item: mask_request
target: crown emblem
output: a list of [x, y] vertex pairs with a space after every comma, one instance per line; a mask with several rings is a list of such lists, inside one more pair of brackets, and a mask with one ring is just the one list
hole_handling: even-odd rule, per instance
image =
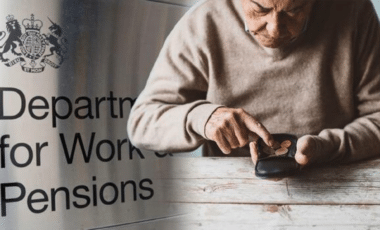
[[13, 21], [15, 20], [13, 15], [8, 15], [6, 18], [8, 22]]
[[40, 31], [41, 28], [43, 24], [41, 20], [35, 20], [34, 18], [34, 14], [32, 14], [31, 17], [31, 19], [24, 19], [22, 22], [23, 25], [27, 31], [29, 30]]

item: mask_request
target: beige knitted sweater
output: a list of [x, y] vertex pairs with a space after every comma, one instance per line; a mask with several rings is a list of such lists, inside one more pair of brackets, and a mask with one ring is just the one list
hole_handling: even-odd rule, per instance
[[[300, 136], [307, 134], [317, 135], [329, 141], [336, 147], [330, 154], [332, 160], [356, 160], [380, 155], [380, 31], [378, 19], [370, 1], [366, 0], [332, 0], [328, 1], [317, 0], [306, 30], [299, 38], [286, 48], [272, 49], [261, 47], [250, 33], [246, 32], [240, 0], [206, 0], [198, 3], [180, 20], [168, 37], [152, 70], [145, 88], [138, 98], [132, 110], [128, 121], [127, 130], [132, 143], [138, 147], [158, 151], [175, 152], [192, 150], [204, 143], [204, 156], [224, 156], [214, 142], [205, 139], [204, 128], [209, 117], [218, 106], [242, 108], [261, 121], [271, 133], [291, 133]], [[249, 156], [248, 146], [234, 150], [229, 156]]]

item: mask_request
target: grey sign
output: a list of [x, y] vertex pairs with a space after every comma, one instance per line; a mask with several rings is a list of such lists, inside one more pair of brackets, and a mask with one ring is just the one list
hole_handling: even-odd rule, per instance
[[159, 189], [160, 176], [157, 172], [162, 170], [162, 160], [171, 156], [167, 154], [150, 152], [137, 149], [129, 142], [125, 128], [130, 108], [144, 85], [150, 70], [166, 36], [176, 22], [187, 9], [185, 6], [136, 0], [28, 0], [4, 0], [0, 10], [0, 162], [1, 229], [150, 229], [143, 224], [177, 217], [179, 211], [169, 210], [162, 201], [165, 191]]

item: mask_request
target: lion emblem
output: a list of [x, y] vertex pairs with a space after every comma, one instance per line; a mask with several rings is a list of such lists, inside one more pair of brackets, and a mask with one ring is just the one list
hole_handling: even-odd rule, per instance
[[[21, 28], [19, 22], [12, 17], [14, 16], [8, 16], [7, 18], [8, 22], [6, 24], [7, 31], [9, 32], [9, 36], [5, 42], [0, 48], [3, 48], [2, 52], [0, 52], [0, 59], [2, 62], [6, 62], [10, 60], [5, 58], [4, 59], [3, 55], [8, 52], [11, 51], [14, 55], [21, 56], [22, 54], [15, 51], [17, 47], [16, 41], [21, 46], [22, 42], [20, 38], [22, 34]], [[2, 40], [5, 36], [5, 32], [1, 32], [0, 36]]]

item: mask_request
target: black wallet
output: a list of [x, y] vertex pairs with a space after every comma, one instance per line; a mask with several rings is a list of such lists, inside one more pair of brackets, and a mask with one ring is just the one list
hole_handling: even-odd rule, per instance
[[287, 149], [287, 153], [279, 156], [274, 155], [270, 155], [264, 151], [265, 145], [264, 141], [260, 138], [258, 141], [258, 160], [255, 167], [255, 176], [262, 178], [280, 178], [290, 176], [295, 174], [299, 172], [301, 168], [299, 164], [296, 162], [295, 158], [297, 142], [297, 137], [290, 134], [281, 133], [277, 134], [272, 134], [274, 140], [280, 143], [286, 141], [290, 141], [291, 145]]

